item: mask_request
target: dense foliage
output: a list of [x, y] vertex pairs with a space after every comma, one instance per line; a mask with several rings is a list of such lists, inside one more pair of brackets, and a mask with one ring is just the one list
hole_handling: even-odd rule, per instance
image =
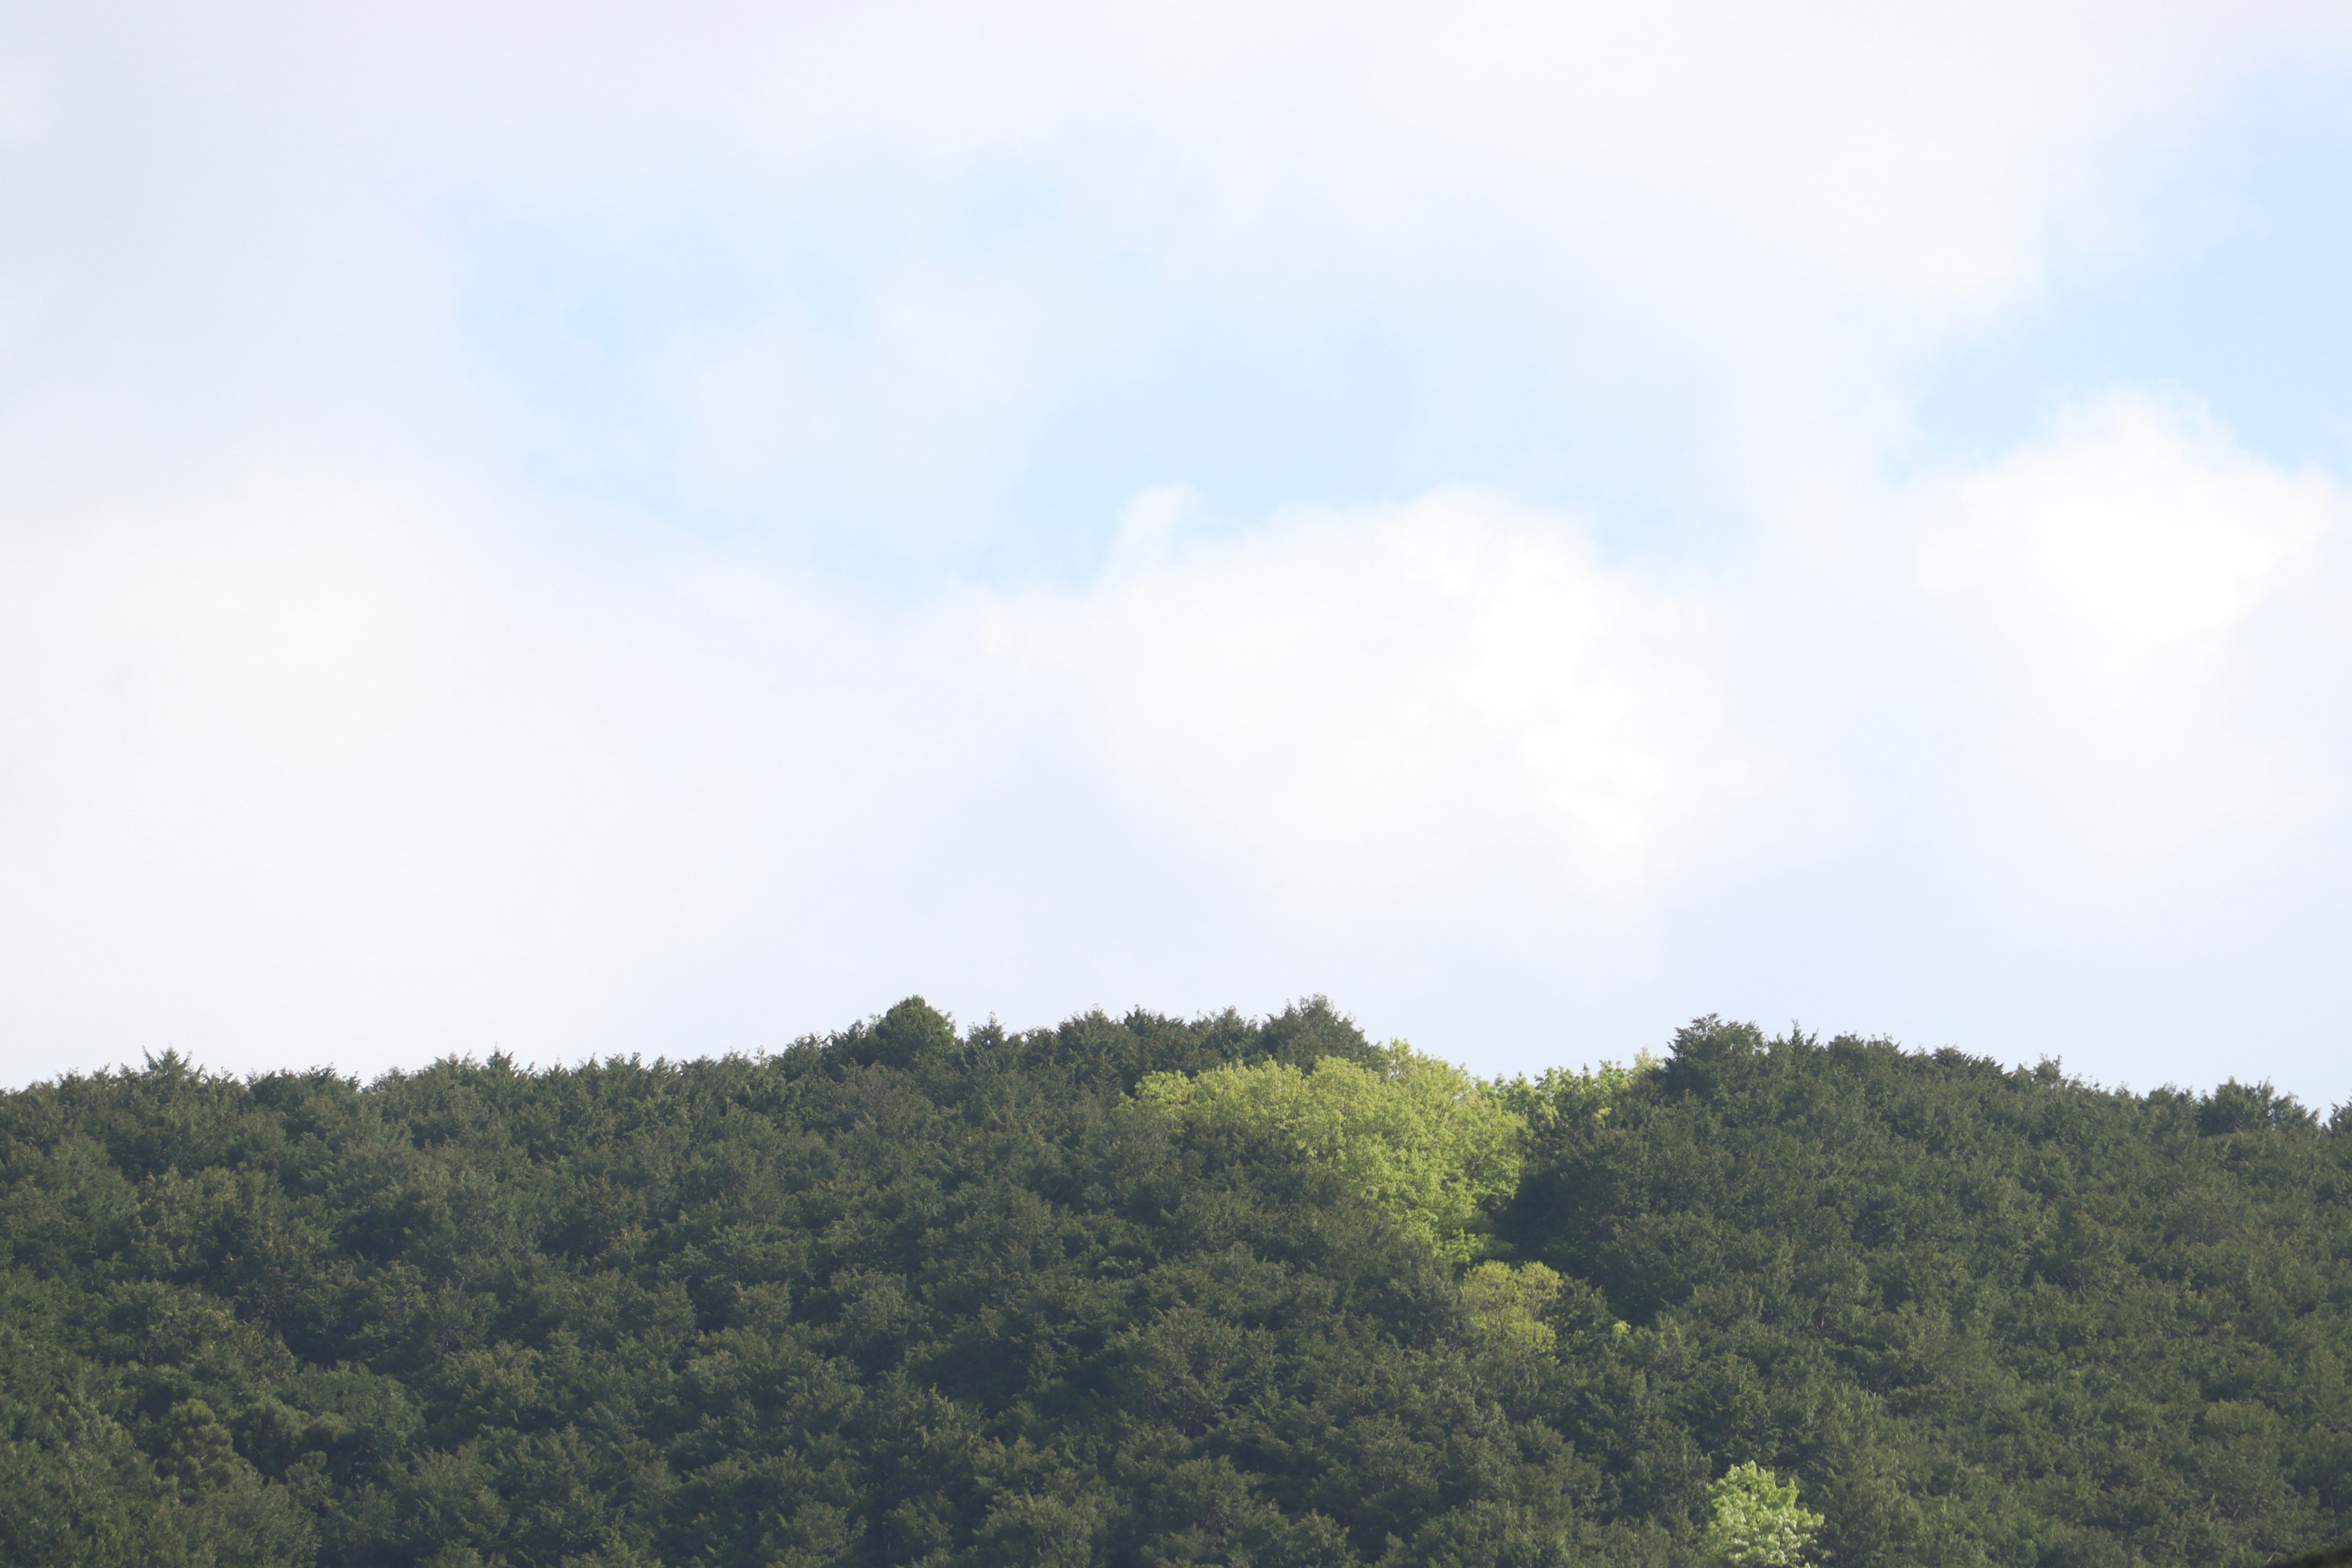
[[1490, 1210], [1517, 1190], [1527, 1119], [1462, 1069], [1396, 1042], [1370, 1064], [1349, 1057], [1327, 1056], [1305, 1069], [1278, 1059], [1236, 1062], [1196, 1074], [1156, 1072], [1138, 1084], [1137, 1098], [1195, 1134], [1254, 1134], [1328, 1172], [1347, 1190], [1381, 1209], [1445, 1258], [1467, 1263], [1489, 1251]]
[[[1083, 1017], [1053, 1031], [967, 1030], [909, 1001], [873, 1023], [759, 1060], [613, 1062], [545, 1074], [455, 1061], [362, 1087], [326, 1072], [230, 1080], [163, 1061], [0, 1096], [0, 1562], [49, 1564], [1687, 1564], [1785, 1548], [1792, 1518], [1832, 1566], [2247, 1563], [2322, 1544], [2352, 1522], [2352, 1117], [2328, 1125], [2265, 1089], [2130, 1096], [1958, 1056], [1695, 1025], [1663, 1065], [1489, 1087], [1426, 1073], [1316, 1004], [1267, 1021]], [[1325, 1079], [1354, 1097], [1334, 1136], [1394, 1124], [1407, 1142], [1353, 1163], [1297, 1135], [1318, 1115], [1285, 1098]], [[1475, 1187], [1476, 1224], [1444, 1206]]]

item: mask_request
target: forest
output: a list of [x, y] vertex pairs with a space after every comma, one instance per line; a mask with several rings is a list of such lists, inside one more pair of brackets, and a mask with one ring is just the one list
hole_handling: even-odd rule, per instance
[[0, 1561], [10, 1564], [557, 1568], [1175, 1568], [1175, 1564], [1654, 1568], [2245, 1568], [2329, 1550], [2352, 1530], [2352, 1104], [2326, 1118], [2261, 1085], [2137, 1093], [1959, 1054], [1700, 1019], [1632, 1064], [1494, 1081], [1363, 1033], [1321, 1000], [1265, 1018], [1086, 1015], [1052, 1029], [965, 1028], [913, 998], [866, 1022], [766, 1055], [527, 1070], [498, 1055], [356, 1082], [331, 1070], [223, 1077], [175, 1057], [0, 1094]]

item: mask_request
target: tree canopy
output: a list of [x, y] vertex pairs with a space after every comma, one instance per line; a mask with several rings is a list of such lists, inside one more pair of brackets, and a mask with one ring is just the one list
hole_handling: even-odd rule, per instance
[[1458, 1068], [1394, 1041], [1371, 1063], [1338, 1056], [1321, 1058], [1305, 1068], [1278, 1058], [1230, 1063], [1191, 1078], [1172, 1071], [1150, 1075], [1138, 1087], [1140, 1100], [1190, 1131], [1267, 1137], [1278, 1151], [1329, 1171], [1354, 1194], [1376, 1205], [1449, 1260], [1468, 1261], [1486, 1251], [1487, 1210], [1516, 1189], [1528, 1123], [1496, 1093]]
[[1824, 1521], [1822, 1516], [1801, 1507], [1797, 1488], [1751, 1460], [1733, 1465], [1708, 1488], [1709, 1518], [1703, 1545], [1707, 1552], [1733, 1568], [1795, 1568], [1803, 1562], [1806, 1549]]
[[2325, 1546], [2352, 1521], [2352, 1117], [2320, 1118], [2260, 1086], [2133, 1095], [1961, 1056], [1701, 1022], [1659, 1063], [1497, 1086], [1362, 1035], [1320, 1002], [1266, 1019], [1085, 1016], [1052, 1030], [962, 1029], [913, 999], [870, 1022], [759, 1058], [606, 1062], [533, 1073], [495, 1056], [357, 1083], [326, 1070], [226, 1079], [176, 1058], [0, 1095], [0, 1563], [476, 1568], [1385, 1564], [1700, 1566], [1788, 1543], [1824, 1568], [2245, 1564]]

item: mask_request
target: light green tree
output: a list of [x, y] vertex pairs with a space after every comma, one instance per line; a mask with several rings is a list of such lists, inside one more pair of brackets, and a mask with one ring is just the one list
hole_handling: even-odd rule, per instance
[[1376, 1067], [1328, 1057], [1306, 1069], [1274, 1061], [1224, 1066], [1192, 1077], [1171, 1073], [1149, 1076], [1137, 1088], [1139, 1100], [1186, 1127], [1244, 1127], [1278, 1136], [1307, 1158], [1333, 1169], [1350, 1189], [1386, 1210], [1453, 1262], [1469, 1262], [1487, 1252], [1484, 1207], [1516, 1190], [1526, 1124], [1492, 1089], [1460, 1068], [1396, 1041]]
[[1533, 1261], [1516, 1266], [1489, 1260], [1471, 1268], [1461, 1282], [1464, 1296], [1471, 1315], [1484, 1331], [1514, 1356], [1530, 1360], [1552, 1353], [1557, 1345], [1556, 1331], [1543, 1317], [1558, 1301], [1564, 1289], [1562, 1276], [1544, 1264]]
[[1605, 1121], [1613, 1104], [1659, 1065], [1657, 1058], [1643, 1050], [1630, 1067], [1609, 1060], [1581, 1070], [1551, 1067], [1531, 1080], [1525, 1076], [1496, 1080], [1491, 1087], [1501, 1100], [1535, 1129], [1585, 1118]]
[[1738, 1568], [1794, 1568], [1823, 1522], [1822, 1516], [1805, 1510], [1798, 1503], [1798, 1487], [1750, 1460], [1735, 1466], [1708, 1488], [1711, 1515], [1705, 1540], [1705, 1550]]

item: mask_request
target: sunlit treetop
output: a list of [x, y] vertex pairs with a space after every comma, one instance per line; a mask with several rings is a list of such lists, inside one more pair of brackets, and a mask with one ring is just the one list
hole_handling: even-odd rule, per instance
[[1492, 1250], [1485, 1212], [1516, 1188], [1528, 1123], [1491, 1088], [1454, 1066], [1397, 1041], [1388, 1046], [1378, 1067], [1327, 1057], [1305, 1069], [1277, 1061], [1232, 1064], [1191, 1077], [1166, 1072], [1147, 1078], [1137, 1088], [1139, 1099], [1189, 1128], [1244, 1130], [1276, 1136], [1308, 1160], [1330, 1169], [1352, 1190], [1389, 1213], [1452, 1262], [1470, 1262]]

